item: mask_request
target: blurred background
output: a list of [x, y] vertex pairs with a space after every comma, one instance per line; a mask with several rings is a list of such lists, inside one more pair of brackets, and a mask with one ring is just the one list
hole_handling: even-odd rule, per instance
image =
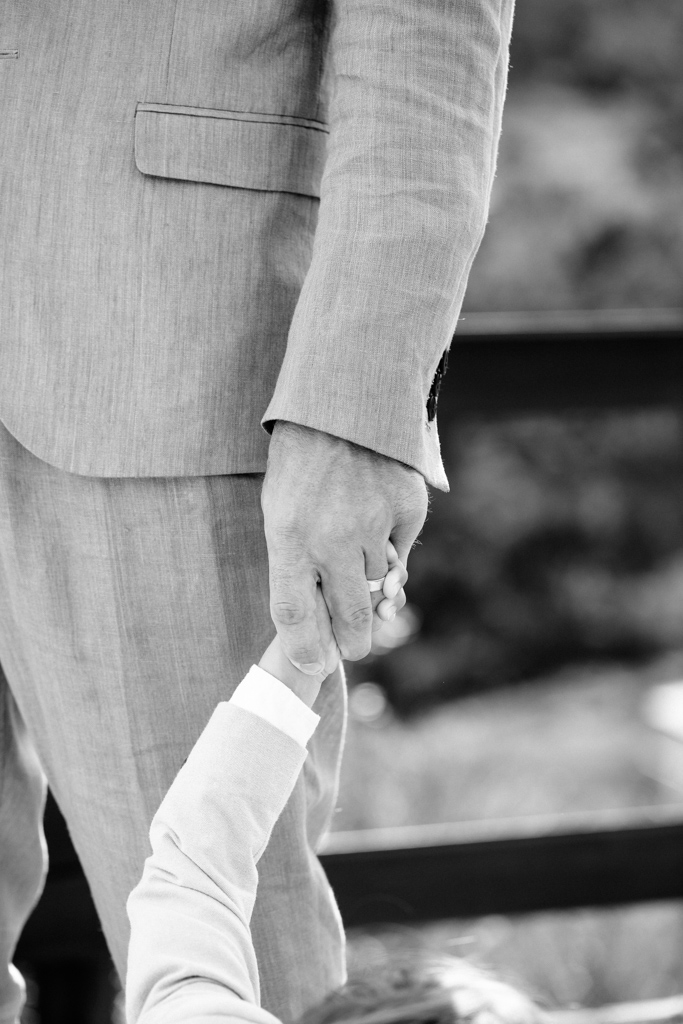
[[[410, 561], [407, 610], [378, 635], [373, 654], [351, 672], [351, 722], [336, 824], [338, 830], [683, 802], [683, 717], [675, 715], [675, 690], [666, 687], [683, 677], [683, 401], [680, 408], [506, 418], [438, 419], [451, 493], [433, 493], [429, 519]], [[597, 310], [683, 308], [683, 4], [678, 0], [518, 0], [509, 87], [489, 228], [473, 268], [463, 312]], [[550, 1005], [593, 1004], [683, 993], [683, 911], [677, 903], [449, 923], [429, 928], [355, 931], [350, 958], [384, 957], [386, 950], [409, 944], [470, 955], [529, 987]], [[446, 376], [444, 391], [458, 383]]]

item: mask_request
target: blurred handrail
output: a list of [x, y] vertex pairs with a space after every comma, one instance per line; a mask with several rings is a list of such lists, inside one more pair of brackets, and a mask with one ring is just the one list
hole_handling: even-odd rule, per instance
[[678, 807], [649, 807], [631, 809], [523, 817], [512, 819], [331, 834], [320, 857], [333, 887], [346, 925], [419, 921], [628, 903], [683, 898], [683, 815]]
[[459, 417], [553, 413], [561, 411], [683, 406], [683, 308], [677, 309], [515, 312], [462, 314], [450, 348], [448, 373], [444, 380], [439, 398], [438, 415], [442, 426]]
[[467, 843], [528, 838], [571, 833], [589, 833], [633, 829], [647, 829], [655, 825], [683, 826], [683, 810], [680, 805], [646, 805], [635, 807], [563, 812], [451, 822], [339, 831], [328, 833], [319, 852], [324, 855], [332, 855], [430, 847]]
[[[683, 898], [683, 812], [674, 806], [648, 807], [559, 814], [445, 824], [331, 833], [321, 852], [321, 860], [334, 889], [345, 924], [400, 923], [589, 906], [626, 904], [650, 900]], [[50, 846], [55, 851], [44, 895], [20, 939], [19, 955], [28, 959], [70, 955], [104, 949], [100, 928], [84, 876], [60, 814], [51, 798], [46, 824]]]
[[457, 325], [455, 341], [464, 336], [485, 338], [496, 336], [505, 337], [542, 334], [549, 338], [578, 337], [594, 334], [633, 334], [668, 333], [680, 335], [683, 330], [683, 308], [666, 308], [636, 309], [554, 310], [498, 312], [482, 312], [476, 311], [462, 314]]

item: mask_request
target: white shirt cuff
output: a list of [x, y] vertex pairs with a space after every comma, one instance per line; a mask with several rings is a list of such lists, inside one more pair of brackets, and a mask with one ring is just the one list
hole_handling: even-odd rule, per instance
[[245, 677], [236, 688], [229, 702], [257, 715], [289, 736], [305, 748], [321, 718], [305, 704], [282, 682], [259, 666], [253, 665]]

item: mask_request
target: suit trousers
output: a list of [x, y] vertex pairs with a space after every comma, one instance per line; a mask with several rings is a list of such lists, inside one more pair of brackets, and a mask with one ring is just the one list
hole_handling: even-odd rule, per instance
[[[0, 424], [0, 659], [5, 673], [0, 688], [0, 1024], [13, 1024], [19, 1013], [21, 979], [8, 964], [23, 924], [42, 887], [45, 867], [41, 828], [45, 776], [63, 813], [87, 877], [117, 970], [124, 979], [129, 931], [124, 905], [149, 853], [148, 829], [154, 812], [218, 702], [226, 699], [275, 634], [269, 614], [267, 557], [260, 506], [261, 475], [160, 478], [99, 478], [69, 474], [35, 457]], [[340, 671], [325, 683], [315, 709], [322, 717], [303, 772], [261, 862], [258, 895], [252, 924], [264, 1006], [288, 1023], [344, 980], [343, 932], [337, 909], [315, 851], [333, 813], [345, 721], [345, 685]]]

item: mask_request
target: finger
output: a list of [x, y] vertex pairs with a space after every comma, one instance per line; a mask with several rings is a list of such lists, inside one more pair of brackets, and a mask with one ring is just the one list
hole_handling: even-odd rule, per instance
[[316, 613], [316, 597], [317, 575], [312, 567], [305, 568], [275, 559], [270, 568], [270, 605], [271, 615], [286, 655], [292, 663], [304, 673], [314, 675], [324, 670], [325, 660]]
[[329, 558], [330, 569], [321, 569], [323, 594], [330, 614], [334, 636], [343, 657], [350, 660], [358, 660], [368, 654], [370, 649], [373, 617], [373, 596], [368, 589], [367, 578], [379, 578], [386, 574], [386, 565], [371, 564], [370, 571], [376, 573], [374, 577], [366, 577], [362, 552], [358, 552], [355, 558], [343, 552]]
[[392, 600], [386, 599], [381, 601], [376, 610], [376, 614], [381, 622], [392, 621], [395, 617], [397, 612], [401, 610], [406, 605], [406, 599], [405, 592], [402, 588], [397, 595]]
[[382, 618], [378, 616], [377, 611], [379, 607], [385, 600], [381, 591], [372, 593], [371, 597], [373, 613], [372, 626], [371, 628], [373, 633], [377, 631], [382, 626], [383, 622]]
[[[396, 550], [390, 540], [386, 540], [384, 556], [380, 554], [375, 550], [366, 550], [364, 554], [365, 564], [365, 576], [367, 581], [371, 581], [382, 580], [382, 587], [392, 564], [397, 558]], [[371, 591], [374, 606], [377, 602], [377, 595], [381, 601], [382, 595], [382, 588], [378, 591]]]
[[374, 614], [378, 606], [384, 599], [382, 590], [378, 591], [375, 591], [370, 594], [371, 606]]
[[[345, 575], [344, 583], [337, 577], [335, 589], [329, 581], [324, 581], [323, 586], [326, 601], [330, 610], [334, 635], [343, 657], [354, 660], [364, 657], [370, 650], [372, 631], [380, 626], [382, 620], [376, 617], [375, 610], [384, 599], [383, 591], [360, 590], [353, 570]], [[367, 580], [384, 579], [385, 583], [392, 564], [397, 563], [398, 555], [391, 541], [386, 542], [384, 559], [374, 553], [365, 553], [365, 588], [367, 588]], [[348, 565], [348, 561], [340, 557], [330, 564]]]
[[389, 570], [385, 579], [382, 592], [384, 598], [393, 599], [405, 585], [408, 579], [408, 573], [402, 562], [396, 562]]
[[[386, 558], [387, 564], [380, 576], [371, 576], [369, 566], [371, 565], [375, 566], [379, 564], [379, 559], [371, 561], [366, 554], [366, 575], [368, 579], [383, 579], [385, 585], [387, 575], [393, 563], [397, 561], [398, 557], [394, 546], [389, 539], [386, 544]], [[371, 631], [374, 632], [381, 628], [382, 623], [382, 619], [377, 616], [376, 611], [379, 605], [384, 599], [383, 589], [371, 592], [371, 601], [373, 612]]]
[[[407, 571], [401, 562], [397, 560], [397, 556], [393, 546], [390, 542], [387, 546], [387, 552], [390, 562], [389, 570], [385, 578], [382, 592], [377, 595], [379, 599], [373, 602], [373, 606], [375, 614], [373, 621], [373, 631], [378, 630], [385, 621], [390, 621], [395, 615], [399, 607], [394, 600], [401, 591], [408, 578]], [[400, 608], [406, 603], [404, 595]]]
[[325, 677], [332, 673], [337, 667], [341, 659], [341, 655], [332, 631], [332, 626], [328, 609], [323, 596], [321, 587], [319, 584], [316, 588], [316, 619], [322, 646], [325, 653], [325, 662], [324, 673]]

